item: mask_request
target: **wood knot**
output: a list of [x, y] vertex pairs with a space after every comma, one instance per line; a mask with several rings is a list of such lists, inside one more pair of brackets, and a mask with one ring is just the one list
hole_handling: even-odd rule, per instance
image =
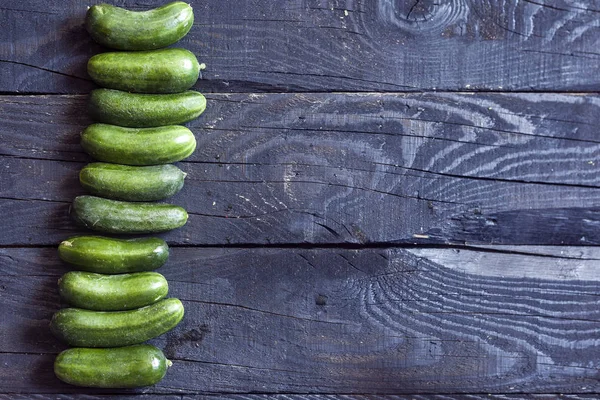
[[396, 26], [407, 32], [418, 33], [426, 32], [437, 33], [444, 31], [447, 27], [466, 17], [468, 8], [463, 0], [379, 0], [378, 12], [382, 22]]

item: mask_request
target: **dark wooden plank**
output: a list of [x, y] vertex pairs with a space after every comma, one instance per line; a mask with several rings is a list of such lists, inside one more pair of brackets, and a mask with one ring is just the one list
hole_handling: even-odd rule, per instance
[[[369, 1], [297, 0], [278, 2], [252, 0], [228, 3], [217, 0], [191, 1], [196, 13], [196, 22], [190, 34], [178, 44], [195, 52], [207, 66], [203, 80], [195, 86], [206, 91], [369, 91], [452, 90], [597, 90], [600, 79], [595, 71], [599, 59], [597, 18], [600, 9], [594, 0], [585, 0], [575, 3], [563, 0], [515, 1], [461, 1], [441, 0], [399, 1], [385, 0]], [[0, 10], [0, 92], [84, 93], [93, 88], [84, 69], [89, 56], [104, 50], [92, 42], [82, 26], [86, 7], [96, 2], [90, 0], [53, 2], [37, 0], [25, 0], [15, 4], [4, 4]], [[112, 3], [138, 10], [163, 4], [158, 0], [144, 1], [120, 0]]]
[[[299, 394], [260, 394], [192, 395], [188, 394], [174, 395], [159, 395], [147, 394], [119, 395], [119, 400], [193, 400], [255, 400], [485, 400], [522, 400], [526, 399], [541, 400], [556, 400], [557, 398], [563, 400], [596, 399], [597, 395], [554, 393], [556, 394], [528, 394], [449, 394], [427, 395], [420, 394], [406, 395], [379, 395], [375, 394], [355, 395]], [[112, 395], [92, 394], [59, 394], [25, 395], [11, 394], [7, 396], [0, 395], [0, 399], [19, 400], [23, 399], [46, 400], [98, 400], [112, 398]]]
[[[598, 375], [600, 314], [599, 248], [564, 248], [564, 254], [555, 256], [547, 248], [517, 246], [506, 248], [455, 249], [264, 249], [173, 248], [171, 260], [160, 270], [170, 282], [170, 295], [181, 298], [186, 308], [185, 320], [173, 331], [153, 341], [175, 362], [162, 384], [143, 390], [146, 394], [261, 393], [319, 394], [412, 393], [599, 393]], [[56, 293], [56, 278], [68, 269], [57, 260], [55, 248], [0, 248], [0, 376], [2, 393], [107, 393], [73, 388], [56, 381], [50, 368], [55, 354], [64, 347], [49, 335], [47, 324], [51, 314], [61, 306]]]
[[[520, 94], [406, 94], [265, 94], [210, 95], [207, 113], [189, 125], [198, 139], [198, 149], [181, 167], [189, 174], [184, 190], [170, 201], [186, 207], [192, 216], [186, 228], [164, 235], [170, 242], [179, 244], [404, 243], [557, 244], [600, 244], [596, 229], [600, 223], [600, 144], [596, 128], [600, 123], [600, 98], [595, 95]], [[85, 96], [7, 96], [0, 98], [0, 154], [4, 155], [0, 176], [0, 201], [6, 213], [5, 223], [10, 229], [0, 232], [0, 245], [51, 245], [78, 231], [67, 215], [70, 201], [83, 192], [77, 182], [77, 171], [90, 159], [80, 150], [78, 134], [90, 121], [85, 114]]]

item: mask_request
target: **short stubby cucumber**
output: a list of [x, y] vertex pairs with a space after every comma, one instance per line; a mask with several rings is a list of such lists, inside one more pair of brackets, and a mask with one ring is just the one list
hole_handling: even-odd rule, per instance
[[126, 274], [109, 275], [80, 271], [70, 271], [63, 275], [58, 282], [59, 292], [62, 299], [74, 307], [98, 311], [120, 311], [138, 308], [152, 304], [166, 297], [168, 293], [168, 284], [163, 275], [153, 272], [141, 272]]
[[63, 308], [54, 314], [50, 323], [50, 330], [57, 338], [69, 345], [76, 347], [118, 347], [139, 344], [163, 334], [176, 327], [184, 315], [184, 309], [181, 301], [175, 298], [167, 298], [148, 306], [127, 311], [94, 311], [77, 308]]
[[116, 274], [155, 270], [163, 265], [169, 257], [169, 247], [163, 239], [152, 237], [146, 238], [120, 239], [89, 235], [72, 237], [60, 242], [58, 249], [59, 257], [64, 261], [75, 266], [80, 270], [106, 274]]
[[95, 41], [107, 47], [122, 50], [150, 50], [169, 46], [184, 37], [192, 27], [194, 19], [193, 10], [189, 4], [178, 1], [157, 8], [145, 11], [133, 11], [107, 4], [100, 4], [90, 7], [87, 12], [85, 22], [86, 29]]
[[154, 346], [147, 344], [113, 348], [73, 348], [65, 350], [58, 355], [54, 363], [54, 371], [57, 378], [69, 384], [84, 387], [109, 388], [133, 388], [153, 385], [161, 381], [172, 364], [165, 356], [161, 350]]
[[88, 73], [94, 82], [102, 87], [140, 93], [176, 93], [184, 91], [192, 87], [199, 78], [200, 66], [195, 55], [186, 49], [174, 48], [150, 51], [130, 52], [109, 52], [97, 54], [89, 59], [87, 66]]
[[139, 166], [164, 164], [183, 160], [192, 154], [196, 147], [196, 141], [194, 135], [188, 128], [178, 125], [174, 125], [150, 128], [127, 128], [110, 124], [96, 123], [88, 126], [81, 134], [81, 145], [84, 150], [93, 157], [104, 162]]
[[171, 164], [150, 166], [132, 166], [108, 163], [90, 163], [80, 170], [79, 177], [81, 185], [89, 192], [94, 195], [112, 199], [130, 201], [152, 201], [161, 200], [175, 195], [183, 187], [186, 174], [179, 168]]
[[174, 205], [161, 203], [139, 202], [128, 202], [106, 199], [94, 196], [83, 195], [75, 198], [71, 207], [71, 214], [76, 221], [89, 229], [114, 234], [135, 234], [163, 232], [181, 227], [187, 222], [188, 214], [184, 208]]
[[203, 113], [206, 107], [206, 99], [201, 93], [189, 90], [180, 93], [166, 94], [147, 94], [133, 93], [112, 89], [100, 89], [92, 90], [88, 105], [92, 118], [98, 122], [126, 127], [155, 127], [182, 124], [195, 119]]

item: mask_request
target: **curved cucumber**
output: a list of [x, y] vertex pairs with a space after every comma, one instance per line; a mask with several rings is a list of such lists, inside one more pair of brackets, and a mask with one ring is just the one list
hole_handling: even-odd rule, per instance
[[184, 309], [181, 301], [175, 298], [169, 298], [145, 307], [127, 311], [93, 311], [76, 308], [63, 308], [54, 314], [50, 323], [50, 329], [57, 338], [72, 346], [79, 347], [119, 347], [142, 343], [165, 333], [172, 329], [183, 319]]
[[109, 52], [98, 54], [89, 59], [87, 66], [88, 73], [94, 82], [102, 87], [140, 93], [176, 93], [184, 91], [192, 87], [196, 82], [199, 76], [200, 67], [195, 55], [186, 49], [175, 48], [150, 51], [130, 52]]
[[59, 257], [64, 261], [77, 266], [79, 269], [91, 272], [110, 274], [126, 273], [144, 271], [149, 271], [159, 268], [167, 261], [169, 254], [169, 248], [166, 242], [159, 238], [117, 239], [99, 236], [80, 236], [70, 238], [61, 242], [58, 248]]
[[141, 272], [129, 274], [109, 275], [78, 271], [70, 271], [63, 275], [58, 281], [59, 293], [63, 300], [75, 307], [91, 310], [102, 311], [118, 311], [134, 309], [152, 304], [164, 298], [168, 293], [168, 284], [163, 275], [153, 272]]
[[201, 93], [194, 91], [188, 91], [170, 94], [148, 94], [132, 93], [111, 89], [96, 89], [91, 92], [89, 100], [89, 110], [93, 118], [99, 122], [126, 127], [155, 127], [180, 124], [193, 120], [203, 113], [206, 107], [206, 99]]
[[81, 145], [86, 152], [98, 160], [111, 163], [142, 166], [164, 164], [183, 160], [192, 154], [196, 147], [196, 141], [192, 132], [186, 127], [177, 125], [149, 128], [126, 128], [114, 125], [102, 124], [92, 124], [81, 133]]
[[54, 364], [55, 375], [62, 381], [72, 385], [87, 387], [110, 388], [132, 388], [153, 385], [162, 380], [168, 368], [172, 363], [166, 358], [161, 350], [154, 346], [145, 344], [124, 347], [100, 349], [96, 348], [74, 348], [63, 351], [57, 357]]
[[148, 50], [161, 48], [173, 44], [185, 36], [191, 28], [194, 20], [193, 11], [189, 4], [177, 1], [151, 10], [139, 12], [128, 10], [108, 4], [98, 4], [89, 8], [86, 15], [85, 25], [87, 30], [95, 41], [107, 47], [122, 50]]
[[106, 199], [98, 197], [83, 195], [75, 198], [71, 208], [71, 213], [75, 220], [87, 228], [98, 231], [119, 234], [133, 234], [163, 232], [181, 227], [187, 222], [188, 214], [182, 207], [169, 204], [144, 202], [140, 203], [126, 202]]
[[107, 198], [129, 201], [150, 201], [161, 200], [172, 196], [181, 190], [184, 184], [185, 173], [175, 166], [170, 164], [151, 166], [131, 166], [107, 163], [92, 163], [83, 167], [79, 174], [80, 183], [91, 194]]

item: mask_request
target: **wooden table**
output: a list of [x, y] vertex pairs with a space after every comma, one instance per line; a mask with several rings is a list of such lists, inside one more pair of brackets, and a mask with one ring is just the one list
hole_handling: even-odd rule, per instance
[[[186, 227], [163, 235], [172, 248], [170, 261], [160, 270], [170, 282], [170, 295], [182, 299], [187, 315], [176, 329], [154, 341], [175, 364], [158, 386], [135, 390], [92, 390], [75, 388], [57, 380], [52, 371], [53, 358], [65, 347], [48, 332], [49, 318], [61, 307], [56, 282], [70, 268], [57, 258], [56, 245], [65, 238], [86, 232], [68, 218], [69, 203], [81, 193], [77, 173], [90, 159], [80, 148], [78, 134], [91, 122], [86, 111], [86, 94], [95, 87], [85, 72], [88, 58], [105, 50], [93, 43], [81, 24], [90, 1], [0, 1], [0, 189], [0, 399], [95, 399], [111, 394], [143, 399], [213, 399], [292, 400], [465, 398], [517, 399], [529, 393], [540, 399], [597, 397], [600, 393], [600, 113], [600, 4], [593, 0], [298, 0], [192, 1], [197, 21], [180, 46], [192, 50], [207, 67], [195, 87], [209, 98], [207, 112], [189, 125], [197, 137], [197, 151], [179, 166], [188, 173], [184, 189], [169, 201], [184, 206], [191, 216]], [[159, 1], [118, 0], [114, 4], [140, 10], [161, 5]]]

